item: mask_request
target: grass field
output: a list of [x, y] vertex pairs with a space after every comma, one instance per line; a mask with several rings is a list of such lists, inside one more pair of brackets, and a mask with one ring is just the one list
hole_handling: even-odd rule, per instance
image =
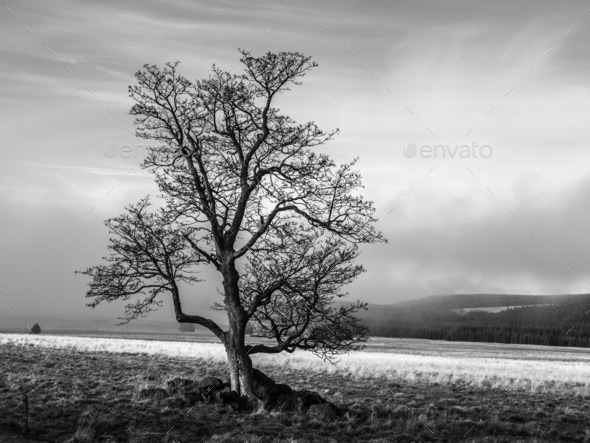
[[533, 305], [515, 305], [505, 306], [489, 307], [485, 307], [463, 308], [453, 309], [453, 311], [459, 314], [466, 314], [472, 312], [478, 312], [497, 313], [512, 309], [515, 309], [536, 306], [534, 307], [548, 306], [552, 306], [552, 304], [537, 304]]
[[225, 377], [224, 351], [220, 345], [213, 343], [59, 336], [0, 334], [0, 429], [19, 428], [23, 423], [23, 393], [27, 393], [29, 401], [29, 425], [32, 435], [47, 441], [113, 442], [272, 441], [540, 441], [590, 441], [590, 351], [583, 349], [473, 343], [436, 342], [405, 339], [372, 339], [365, 351], [343, 356], [336, 365], [329, 364], [306, 352], [276, 357], [254, 356], [255, 365], [277, 380], [295, 388], [315, 390], [331, 401], [350, 410], [344, 418], [328, 424], [306, 416], [293, 416], [286, 413], [237, 413], [224, 407], [199, 404], [191, 410], [173, 397], [159, 401], [137, 400], [140, 388], [163, 385], [173, 377], [198, 378], [209, 374]]

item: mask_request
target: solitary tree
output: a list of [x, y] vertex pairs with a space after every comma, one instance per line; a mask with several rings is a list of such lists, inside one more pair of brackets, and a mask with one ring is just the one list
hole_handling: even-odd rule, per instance
[[[214, 67], [209, 78], [192, 82], [177, 73], [178, 62], [159, 67], [146, 64], [136, 75], [137, 83], [129, 88], [138, 137], [155, 141], [141, 167], [153, 173], [161, 192], [159, 208], [151, 210], [149, 197], [127, 207], [124, 214], [105, 222], [111, 234], [106, 262], [82, 272], [92, 278], [87, 296], [93, 298], [89, 306], [120, 299], [133, 301], [126, 305], [124, 321], [145, 315], [162, 304], [161, 295], [170, 294], [178, 322], [200, 324], [214, 333], [225, 346], [233, 390], [254, 399], [252, 354], [309, 350], [326, 359], [362, 347], [367, 331], [353, 314], [366, 306], [360, 302], [335, 307], [333, 302], [346, 294], [341, 289], [365, 270], [354, 262], [359, 254], [358, 244], [386, 241], [374, 227], [374, 205], [360, 196], [361, 175], [353, 169], [355, 161], [337, 166], [329, 156], [314, 149], [331, 139], [338, 131], [324, 133], [312, 122], [299, 125], [273, 105], [280, 94], [296, 84], [316, 65], [310, 58], [295, 52], [268, 53], [257, 58], [242, 50], [243, 74], [233, 74]], [[208, 318], [183, 312], [182, 298], [199, 296], [195, 271], [200, 266], [212, 266], [221, 274], [223, 287], [215, 308], [227, 312], [227, 330]], [[245, 343], [246, 330], [251, 337], [265, 338], [259, 343]]]

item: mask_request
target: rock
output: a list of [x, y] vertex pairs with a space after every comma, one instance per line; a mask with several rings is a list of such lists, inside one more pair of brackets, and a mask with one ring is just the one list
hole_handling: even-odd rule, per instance
[[235, 391], [222, 391], [218, 393], [222, 404], [227, 405], [235, 411], [239, 410], [243, 407], [243, 403], [240, 398], [239, 394]]
[[202, 389], [206, 389], [217, 390], [222, 389], [225, 385], [221, 379], [215, 377], [209, 376], [206, 377], [202, 379], [201, 379], [197, 385], [197, 388]]
[[298, 404], [300, 405], [301, 409], [306, 411], [311, 405], [326, 403], [326, 400], [321, 397], [317, 392], [309, 391], [296, 391], [295, 393], [298, 399]]
[[327, 402], [318, 394], [310, 391], [293, 391], [289, 385], [277, 383], [265, 374], [259, 370], [253, 369], [254, 392], [257, 397], [263, 400], [266, 410], [273, 411], [279, 411], [303, 413], [307, 412], [310, 406], [316, 404], [323, 404]]
[[285, 384], [276, 384], [274, 390], [273, 390], [271, 395], [288, 394], [293, 393], [292, 389], [289, 385]]
[[179, 378], [177, 377], [172, 380], [168, 381], [166, 385], [166, 392], [170, 395], [177, 393], [183, 395], [188, 391], [189, 391], [196, 387], [196, 382], [192, 380], [188, 379]]
[[238, 402], [240, 396], [239, 395], [236, 391], [230, 391], [226, 392], [220, 392], [219, 396], [222, 399], [223, 403], [229, 404]]
[[274, 396], [282, 394], [289, 394], [293, 391], [289, 386], [285, 384], [281, 384], [277, 383], [261, 371], [254, 369], [254, 378], [254, 393], [260, 398], [265, 399]]
[[[320, 420], [332, 420], [343, 415], [343, 411], [333, 404], [329, 403], [316, 392], [308, 391], [293, 391], [289, 385], [277, 383], [261, 371], [253, 368], [254, 394], [263, 401], [265, 410], [269, 411], [290, 412], [309, 415]], [[230, 407], [234, 410], [251, 410], [256, 408], [256, 402], [252, 403], [247, 397], [241, 397], [236, 391], [231, 391], [229, 383], [225, 383], [217, 377], [207, 376], [197, 382], [188, 379], [176, 378], [167, 382], [166, 390], [159, 388], [151, 388], [140, 390], [139, 399], [152, 398], [157, 398], [161, 399], [172, 395], [180, 401], [186, 402], [190, 405], [200, 402], [220, 405], [218, 407]]]
[[307, 414], [321, 421], [332, 421], [343, 414], [343, 411], [332, 403], [327, 402], [327, 403], [311, 405], [308, 410]]
[[165, 389], [154, 387], [145, 388], [140, 390], [137, 397], [141, 400], [146, 399], [156, 399], [160, 400], [169, 396]]
[[168, 382], [167, 385], [167, 391], [171, 394], [176, 394], [181, 396], [188, 404], [193, 405], [198, 402], [219, 403], [223, 403], [220, 393], [224, 391], [229, 391], [229, 385], [225, 383], [221, 380], [215, 377], [206, 377], [198, 382], [186, 379], [177, 378]]
[[229, 392], [231, 392], [229, 388], [224, 385], [221, 389], [203, 388], [200, 389], [204, 402], [205, 401], [222, 404], [224, 403], [223, 398], [226, 397]]
[[276, 382], [269, 377], [258, 369], [253, 369], [253, 376], [254, 392], [256, 396], [260, 398], [265, 399], [271, 396], [276, 386]]
[[311, 405], [324, 404], [327, 402], [320, 395], [315, 392], [309, 391], [293, 391], [290, 393], [283, 393], [276, 395], [271, 395], [265, 403], [265, 409], [271, 411], [293, 412], [300, 413], [306, 413]]
[[184, 400], [190, 405], [194, 405], [195, 403], [204, 401], [203, 396], [200, 390], [195, 390], [197, 391], [189, 391], [184, 393], [183, 396]]
[[219, 395], [220, 391], [227, 389], [225, 384], [220, 379], [213, 377], [206, 377], [198, 383], [196, 392], [199, 396], [202, 401], [212, 403], [223, 403]]

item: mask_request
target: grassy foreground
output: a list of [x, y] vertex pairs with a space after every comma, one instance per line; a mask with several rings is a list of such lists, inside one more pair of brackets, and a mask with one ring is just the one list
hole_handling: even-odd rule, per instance
[[263, 361], [258, 364], [272, 378], [295, 388], [315, 390], [328, 399], [350, 411], [344, 419], [327, 423], [305, 416], [260, 411], [250, 414], [237, 413], [225, 406], [198, 404], [192, 409], [173, 397], [162, 400], [138, 400], [139, 389], [151, 386], [164, 387], [167, 380], [176, 377], [197, 379], [206, 375], [226, 376], [223, 359], [205, 354], [199, 358], [154, 354], [84, 350], [66, 346], [45, 347], [34, 341], [0, 339], [0, 432], [23, 428], [23, 393], [27, 393], [29, 404], [29, 434], [38, 440], [62, 442], [186, 442], [209, 441], [227, 442], [324, 441], [383, 441], [416, 442], [425, 441], [522, 442], [590, 441], [590, 402], [585, 387], [566, 388], [563, 382], [553, 389], [531, 389], [530, 384], [515, 384], [506, 389], [509, 384], [463, 381], [456, 377], [441, 383], [437, 377], [415, 374], [410, 378], [411, 368], [392, 377], [377, 371], [374, 376], [363, 376], [347, 370], [325, 370], [318, 364], [316, 369], [295, 364], [278, 365]]

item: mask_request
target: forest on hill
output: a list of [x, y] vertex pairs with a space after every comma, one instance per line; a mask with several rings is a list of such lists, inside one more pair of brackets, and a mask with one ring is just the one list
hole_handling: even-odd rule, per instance
[[[461, 294], [448, 296], [436, 296], [390, 305], [369, 305], [368, 310], [360, 315], [364, 324], [368, 327], [372, 336], [427, 339], [436, 340], [522, 344], [586, 347], [590, 347], [590, 294], [538, 296], [520, 295], [478, 294]], [[493, 312], [476, 309], [495, 308], [503, 308]]]

